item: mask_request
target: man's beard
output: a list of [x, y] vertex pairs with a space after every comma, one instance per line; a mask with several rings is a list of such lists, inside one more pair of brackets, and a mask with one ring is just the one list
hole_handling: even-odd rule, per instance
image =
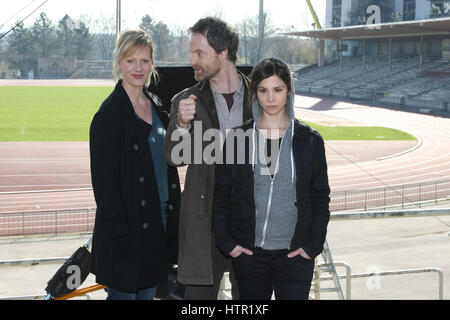
[[220, 72], [220, 65], [221, 64], [217, 63], [205, 70], [204, 68], [199, 68], [199, 69], [201, 72], [200, 73], [196, 72], [194, 73], [194, 77], [196, 81], [207, 80], [209, 80], [215, 76]]

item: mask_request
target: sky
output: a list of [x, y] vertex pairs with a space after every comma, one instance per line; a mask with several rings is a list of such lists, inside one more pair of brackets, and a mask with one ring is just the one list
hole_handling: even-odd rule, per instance
[[[172, 29], [176, 27], [189, 28], [199, 19], [205, 16], [212, 15], [218, 16], [232, 25], [240, 23], [243, 19], [257, 16], [259, 11], [259, 0], [129, 0], [122, 0], [122, 29], [137, 28], [142, 16], [149, 14], [155, 21], [162, 21]], [[116, 8], [116, 0], [49, 0], [25, 21], [25, 26], [30, 26], [38, 16], [40, 12], [45, 12], [55, 25], [66, 13], [76, 20], [84, 17], [84, 21], [91, 21], [97, 19], [108, 19], [114, 23]], [[295, 31], [312, 29], [313, 20], [305, 0], [264, 0], [264, 9], [274, 27], [284, 31]], [[0, 12], [0, 33], [6, 32], [18, 21], [24, 18], [46, 0], [0, 0], [2, 10]], [[325, 16], [325, 0], [311, 0], [321, 23], [324, 24]], [[114, 25], [111, 30], [116, 30]]]

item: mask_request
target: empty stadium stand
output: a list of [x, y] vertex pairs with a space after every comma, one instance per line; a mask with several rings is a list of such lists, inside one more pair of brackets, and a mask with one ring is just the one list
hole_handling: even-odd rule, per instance
[[388, 57], [367, 57], [364, 65], [362, 57], [343, 57], [342, 64], [339, 60], [322, 67], [315, 67], [297, 71], [295, 75], [295, 86], [296, 92], [300, 93], [354, 100], [379, 103], [399, 107], [418, 108], [422, 111], [443, 112], [448, 112], [448, 103], [450, 99], [450, 61], [442, 59], [424, 59], [421, 73], [419, 70], [417, 57], [404, 57], [392, 59], [392, 68], [388, 68]]

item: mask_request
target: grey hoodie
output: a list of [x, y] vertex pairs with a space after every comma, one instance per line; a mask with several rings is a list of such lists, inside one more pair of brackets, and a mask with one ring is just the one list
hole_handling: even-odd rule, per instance
[[[287, 112], [292, 121], [287, 129], [282, 139], [278, 153], [278, 141], [272, 144], [272, 155], [278, 155], [277, 158], [272, 157], [270, 164], [276, 167], [268, 167], [264, 150], [264, 143], [266, 143], [266, 139], [258, 127], [258, 123], [262, 110], [255, 95], [252, 98], [252, 111], [254, 119], [253, 136], [253, 158], [252, 158], [254, 177], [254, 196], [256, 211], [255, 246], [268, 250], [290, 249], [291, 240], [294, 234], [298, 216], [296, 204], [296, 181], [295, 166], [292, 149], [292, 144], [295, 114], [294, 111], [294, 90], [290, 87], [290, 94], [287, 100]], [[275, 171], [273, 177], [269, 174], [274, 172], [273, 168]]]

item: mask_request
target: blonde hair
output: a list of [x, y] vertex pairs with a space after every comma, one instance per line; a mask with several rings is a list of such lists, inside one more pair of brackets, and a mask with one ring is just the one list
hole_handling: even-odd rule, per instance
[[113, 64], [114, 80], [116, 84], [121, 76], [121, 71], [119, 66], [119, 62], [123, 59], [135, 53], [137, 49], [144, 48], [150, 48], [150, 56], [152, 64], [152, 68], [148, 78], [146, 82], [146, 86], [150, 86], [152, 76], [155, 82], [159, 81], [158, 80], [158, 75], [156, 70], [154, 66], [154, 47], [153, 43], [151, 39], [144, 31], [140, 30], [128, 30], [121, 33], [115, 47], [114, 54]]

